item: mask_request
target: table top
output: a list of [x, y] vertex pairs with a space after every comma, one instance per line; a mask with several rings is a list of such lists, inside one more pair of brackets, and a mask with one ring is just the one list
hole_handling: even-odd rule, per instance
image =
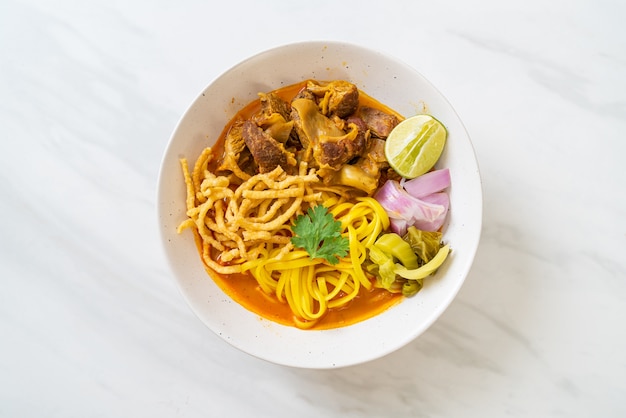
[[[76, 1], [4, 0], [0, 6], [0, 213], [2, 233], [0, 240], [0, 417], [69, 417], [326, 416], [357, 417], [624, 416], [626, 412], [626, 327], [619, 321], [626, 316], [626, 192], [626, 171], [621, 161], [626, 154], [626, 4], [614, 1], [442, 2], [374, 1], [257, 3], [247, 0], [213, 5], [208, 2]], [[275, 46], [305, 40], [337, 40], [363, 45], [403, 60], [428, 78], [452, 103], [470, 134], [480, 167], [484, 196], [482, 237], [472, 269], [454, 302], [424, 334], [398, 351], [365, 364], [332, 370], [304, 370], [270, 364], [233, 348], [203, 325], [184, 302], [163, 255], [156, 217], [156, 185], [160, 161], [170, 135], [185, 108], [210, 81], [244, 58]]]

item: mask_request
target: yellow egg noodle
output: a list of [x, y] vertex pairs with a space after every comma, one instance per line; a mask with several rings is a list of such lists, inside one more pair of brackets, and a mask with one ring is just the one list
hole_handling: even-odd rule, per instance
[[[250, 272], [264, 292], [289, 305], [293, 313], [296, 326], [309, 329], [330, 308], [342, 307], [356, 297], [361, 287], [369, 289], [373, 286], [361, 267], [367, 256], [366, 249], [372, 246], [377, 236], [390, 225], [387, 214], [377, 201], [371, 197], [345, 198], [345, 188], [322, 185], [314, 169], [308, 169], [306, 163], [300, 163], [298, 175], [288, 175], [279, 166], [271, 172], [252, 176], [216, 176], [206, 168], [213, 158], [211, 148], [205, 148], [190, 173], [186, 158], [180, 160], [187, 189], [187, 219], [178, 226], [178, 233], [190, 227], [202, 243], [202, 259], [209, 268], [220, 274], [229, 274]], [[290, 241], [292, 224], [296, 217], [317, 204], [323, 204], [341, 224], [341, 233], [349, 239], [349, 254], [337, 264], [331, 265], [323, 259], [312, 259], [305, 250], [294, 248]], [[213, 248], [221, 253], [216, 261], [212, 256]]]

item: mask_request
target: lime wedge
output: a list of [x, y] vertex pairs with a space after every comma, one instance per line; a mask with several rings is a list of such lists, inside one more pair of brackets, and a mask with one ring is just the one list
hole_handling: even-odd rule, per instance
[[429, 115], [422, 114], [408, 118], [398, 124], [391, 132], [386, 140], [385, 147], [385, 155], [391, 167], [400, 175], [409, 179], [417, 177], [429, 171], [439, 159], [443, 151], [447, 137], [447, 130], [438, 120]]

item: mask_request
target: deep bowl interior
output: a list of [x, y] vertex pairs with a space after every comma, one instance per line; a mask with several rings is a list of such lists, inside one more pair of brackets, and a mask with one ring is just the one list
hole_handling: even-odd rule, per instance
[[[307, 368], [332, 368], [353, 365], [378, 358], [400, 348], [424, 332], [444, 311], [458, 292], [470, 268], [479, 242], [482, 217], [482, 194], [478, 167], [470, 139], [458, 116], [446, 99], [417, 71], [400, 61], [375, 51], [356, 45], [334, 42], [304, 42], [275, 48], [251, 57], [225, 72], [206, 87], [183, 115], [171, 137], [163, 158], [158, 184], [158, 220], [165, 253], [181, 292], [194, 313], [215, 333], [234, 346], [252, 355], [278, 364]], [[444, 123], [449, 133], [447, 145], [437, 167], [448, 167], [451, 173], [450, 212], [444, 228], [444, 241], [451, 245], [452, 253], [435, 275], [426, 279], [424, 288], [415, 296], [371, 319], [348, 327], [318, 331], [305, 331], [268, 321], [242, 307], [225, 294], [206, 273], [196, 249], [191, 233], [176, 234], [176, 226], [185, 219], [185, 186], [179, 162], [180, 157], [186, 157], [192, 165], [203, 148], [212, 144], [230, 119], [240, 108], [257, 98], [257, 94], [299, 82], [306, 79], [330, 80], [344, 79], [355, 83], [361, 90], [406, 116], [427, 111]]]

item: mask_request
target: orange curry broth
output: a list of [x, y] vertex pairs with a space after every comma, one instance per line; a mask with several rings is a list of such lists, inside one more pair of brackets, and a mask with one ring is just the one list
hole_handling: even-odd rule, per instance
[[[266, 319], [288, 326], [295, 326], [293, 314], [287, 302], [280, 302], [275, 295], [269, 295], [264, 292], [249, 272], [227, 275], [219, 274], [205, 266], [209, 274], [220, 288], [234, 300], [247, 309]], [[402, 300], [402, 295], [373, 287], [370, 291], [362, 287], [358, 296], [343, 307], [328, 309], [327, 313], [310, 329], [329, 329], [347, 326], [374, 317]], [[216, 157], [223, 156], [225, 138], [233, 122], [238, 119], [247, 119], [260, 110], [260, 100], [258, 99], [248, 104], [237, 113], [226, 126], [212, 148]], [[396, 114], [399, 118], [404, 119], [401, 115], [359, 90], [359, 106], [365, 106], [374, 107], [386, 112]], [[305, 81], [272, 91], [288, 102], [308, 83]], [[214, 171], [220, 158], [215, 158], [208, 168]], [[195, 236], [200, 254], [202, 246], [198, 236]]]

